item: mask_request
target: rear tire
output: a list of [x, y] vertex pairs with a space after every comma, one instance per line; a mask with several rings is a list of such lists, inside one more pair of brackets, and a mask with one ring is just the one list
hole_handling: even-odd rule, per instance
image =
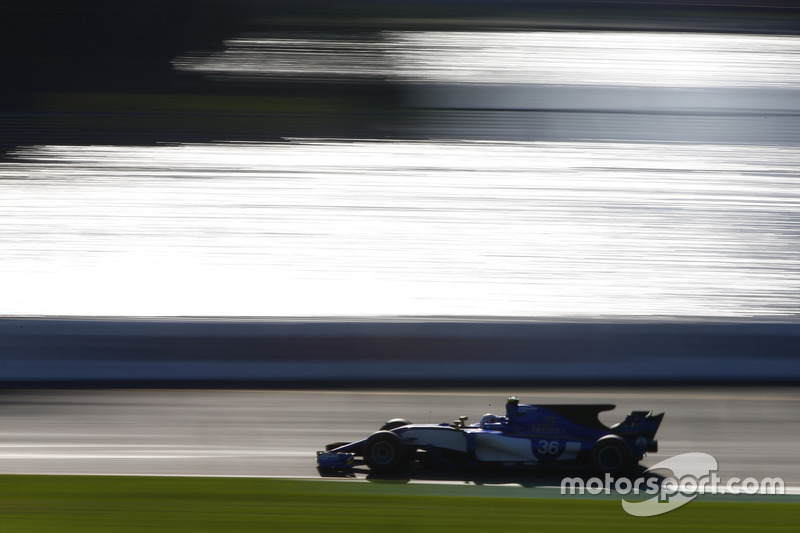
[[369, 437], [364, 445], [363, 454], [365, 462], [372, 471], [376, 473], [387, 473], [395, 471], [401, 465], [405, 458], [404, 447], [399, 437], [395, 434], [389, 431], [378, 431]]
[[615, 476], [626, 473], [633, 467], [633, 454], [628, 444], [620, 437], [616, 435], [608, 435], [599, 439], [592, 450], [591, 455], [592, 463], [595, 469], [602, 474], [608, 474]]

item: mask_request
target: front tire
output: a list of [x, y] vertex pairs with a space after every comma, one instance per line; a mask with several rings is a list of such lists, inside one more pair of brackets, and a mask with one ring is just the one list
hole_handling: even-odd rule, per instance
[[591, 457], [593, 466], [598, 473], [616, 476], [627, 473], [633, 467], [633, 454], [628, 444], [620, 437], [616, 435], [608, 435], [599, 439], [592, 450]]
[[388, 473], [397, 470], [405, 458], [404, 447], [399, 437], [395, 434], [389, 431], [378, 431], [369, 437], [364, 445], [363, 454], [365, 462], [372, 471], [376, 473]]

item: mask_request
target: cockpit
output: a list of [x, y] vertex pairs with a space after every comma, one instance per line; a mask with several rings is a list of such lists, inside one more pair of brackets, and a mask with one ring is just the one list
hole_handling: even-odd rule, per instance
[[497, 429], [502, 429], [506, 425], [508, 421], [507, 417], [503, 416], [496, 415], [491, 413], [487, 413], [482, 416], [479, 423], [479, 427], [486, 430]]

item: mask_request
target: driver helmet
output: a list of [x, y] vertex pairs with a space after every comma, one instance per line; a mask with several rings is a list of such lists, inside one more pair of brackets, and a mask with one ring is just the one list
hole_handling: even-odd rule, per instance
[[501, 422], [501, 417], [494, 414], [488, 413], [483, 415], [480, 421], [480, 425], [493, 424]]

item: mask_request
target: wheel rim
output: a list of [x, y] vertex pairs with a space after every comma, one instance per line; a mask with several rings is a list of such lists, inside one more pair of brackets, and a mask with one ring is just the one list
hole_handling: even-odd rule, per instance
[[393, 462], [395, 455], [395, 450], [391, 443], [387, 442], [377, 442], [372, 448], [370, 455], [372, 459], [375, 463], [384, 465]]
[[599, 451], [598, 457], [598, 463], [604, 470], [613, 471], [617, 469], [622, 465], [623, 459], [622, 452], [617, 448], [613, 446], [608, 446]]

